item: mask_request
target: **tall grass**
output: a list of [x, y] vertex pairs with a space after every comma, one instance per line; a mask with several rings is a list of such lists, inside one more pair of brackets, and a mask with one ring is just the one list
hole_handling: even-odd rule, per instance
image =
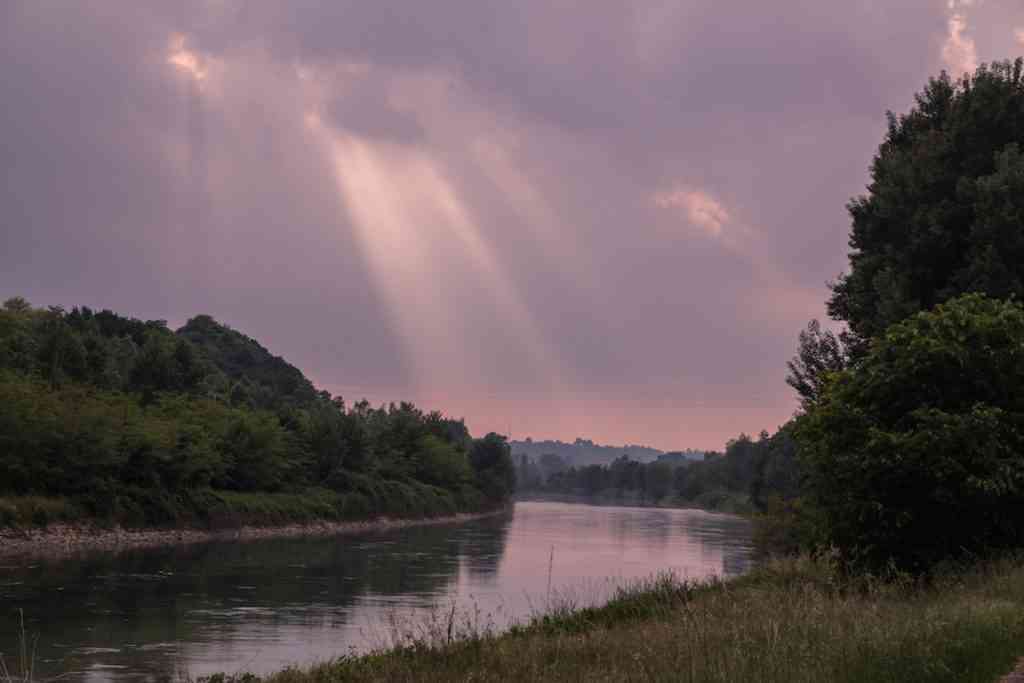
[[0, 651], [0, 683], [32, 683], [35, 679], [35, 673], [34, 668], [36, 643], [34, 639], [30, 645], [25, 627], [23, 611], [19, 609], [19, 638], [18, 651], [16, 656], [18, 668], [10, 669], [3, 653]]
[[654, 681], [877, 682], [991, 682], [1009, 671], [1024, 652], [1024, 559], [1010, 559], [924, 581], [903, 580], [845, 579], [828, 561], [776, 560], [737, 580], [694, 583], [666, 575], [619, 590], [604, 607], [555, 610], [501, 634], [486, 630], [456, 639], [424, 639], [366, 656], [352, 656], [306, 670], [290, 669], [268, 678], [275, 683], [305, 683], [311, 681]]

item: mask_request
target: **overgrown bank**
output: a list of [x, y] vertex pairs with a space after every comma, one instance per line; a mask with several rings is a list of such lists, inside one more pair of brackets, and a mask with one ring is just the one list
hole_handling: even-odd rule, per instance
[[372, 407], [365, 400], [351, 404], [316, 388], [300, 371], [247, 336], [200, 315], [175, 333], [161, 321], [140, 321], [108, 311], [40, 309], [15, 296], [0, 307], [0, 527], [35, 527], [57, 522], [138, 528], [222, 528], [373, 519], [379, 517], [421, 518], [480, 512], [503, 507], [514, 487], [514, 471], [505, 438], [493, 433], [474, 440], [463, 422], [404, 403]]
[[345, 521], [324, 515], [312, 516], [300, 521], [291, 521], [285, 516], [275, 518], [236, 516], [234, 525], [216, 527], [142, 528], [131, 529], [92, 522], [57, 522], [44, 526], [0, 527], [0, 557], [62, 557], [76, 553], [100, 550], [111, 551], [226, 540], [243, 540], [274, 537], [329, 536], [387, 530], [413, 526], [453, 524], [506, 513], [508, 508], [501, 507], [484, 512], [412, 517], [376, 517]]
[[446, 643], [450, 632], [443, 620], [422, 638], [399, 649], [361, 657], [347, 658], [308, 669], [288, 670], [265, 679], [274, 683], [304, 683], [308, 681], [535, 681], [704, 681], [855, 682], [866, 681], [991, 682], [1011, 670], [1024, 649], [1024, 560], [1010, 559], [935, 578], [926, 584], [903, 580], [883, 582], [868, 578], [844, 579], [826, 562], [799, 559], [771, 562], [739, 579], [695, 585], [664, 578], [622, 592], [604, 607], [576, 610], [561, 608], [500, 636], [468, 628], [459, 642]]

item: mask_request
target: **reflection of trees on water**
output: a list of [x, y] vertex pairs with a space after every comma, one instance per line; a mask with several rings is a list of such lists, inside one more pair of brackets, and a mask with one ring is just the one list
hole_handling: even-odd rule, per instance
[[459, 553], [470, 576], [478, 582], [483, 584], [492, 582], [496, 577], [507, 547], [508, 533], [513, 517], [511, 510], [509, 513], [482, 519], [475, 522], [467, 532], [459, 535], [460, 548]]
[[722, 572], [724, 576], [737, 576], [744, 573], [750, 569], [752, 565], [752, 555], [750, 551], [745, 549], [739, 549], [734, 547], [723, 549], [722, 560]]
[[738, 575], [748, 570], [751, 565], [752, 552], [750, 543], [751, 533], [751, 525], [748, 520], [730, 515], [710, 514], [696, 511], [685, 519], [688, 534], [700, 544], [702, 552], [710, 556], [720, 555], [722, 559], [722, 574], [728, 576]]
[[661, 510], [654, 508], [644, 508], [639, 515], [636, 509], [630, 508], [608, 508], [608, 527], [613, 537], [620, 546], [626, 544], [635, 543], [637, 538], [641, 537], [655, 546], [661, 547], [667, 544], [671, 530], [671, 513], [666, 510]]
[[[177, 667], [172, 644], [202, 641], [211, 637], [223, 641], [257, 623], [271, 627], [281, 625], [336, 626], [346, 622], [348, 610], [365, 594], [429, 596], [444, 593], [457, 578], [461, 559], [474, 576], [485, 579], [496, 572], [504, 551], [511, 516], [501, 516], [458, 525], [418, 526], [389, 532], [331, 537], [280, 538], [92, 554], [62, 561], [38, 560], [31, 568], [0, 568], [0, 652], [16, 652], [16, 609], [25, 609], [27, 631], [39, 634], [39, 664], [44, 676], [88, 667], [93, 661], [114, 662], [161, 677], [173, 675]], [[73, 648], [119, 648], [121, 652], [67, 654]]]

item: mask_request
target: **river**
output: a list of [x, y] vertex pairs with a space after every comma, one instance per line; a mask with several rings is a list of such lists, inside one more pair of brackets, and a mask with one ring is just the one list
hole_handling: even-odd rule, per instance
[[542, 502], [519, 502], [510, 513], [454, 525], [425, 526], [334, 537], [277, 538], [80, 555], [63, 560], [0, 561], [0, 652], [9, 665], [17, 659], [19, 609], [23, 611], [29, 646], [34, 648], [37, 679], [59, 674], [76, 681], [163, 680], [185, 674], [196, 677], [219, 671], [267, 673], [293, 664], [307, 665], [341, 655], [389, 645], [402, 633], [420, 633], [438, 623], [443, 633], [454, 610], [456, 629], [501, 628], [543, 610], [548, 604], [601, 602], [620, 584], [668, 570], [687, 578], [742, 574], [752, 563], [750, 524], [742, 518], [693, 510], [593, 506]]

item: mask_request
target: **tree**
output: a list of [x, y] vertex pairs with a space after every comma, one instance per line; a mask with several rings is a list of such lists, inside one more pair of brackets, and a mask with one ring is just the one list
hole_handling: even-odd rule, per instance
[[553, 453], [544, 453], [539, 457], [538, 466], [540, 470], [542, 479], [546, 481], [552, 476], [568, 469], [569, 465], [563, 457]]
[[828, 307], [831, 317], [849, 323], [854, 357], [866, 355], [868, 340], [881, 336], [889, 325], [966, 292], [979, 292], [1003, 298], [1024, 295], [1024, 162], [1018, 146], [1024, 142], [1024, 59], [980, 67], [973, 75], [954, 82], [945, 73], [929, 82], [908, 114], [898, 117], [890, 112], [888, 132], [873, 161], [868, 195], [853, 199], [847, 207], [852, 218], [850, 272], [833, 284]]
[[433, 435], [428, 434], [418, 439], [418, 444], [416, 478], [422, 481], [445, 488], [456, 489], [465, 483], [471, 480], [472, 475], [465, 453], [453, 444]]
[[647, 495], [651, 501], [656, 503], [666, 497], [671, 493], [673, 485], [673, 476], [672, 467], [665, 463], [658, 463], [657, 462], [647, 464], [644, 471], [645, 481], [645, 490]]
[[786, 377], [786, 383], [796, 390], [800, 398], [802, 408], [806, 409], [817, 401], [830, 374], [842, 370], [847, 364], [847, 354], [840, 337], [831, 331], [822, 331], [818, 321], [813, 319], [799, 335], [798, 354], [786, 364], [789, 371]]
[[20, 296], [15, 296], [4, 301], [3, 306], [4, 310], [16, 314], [27, 314], [31, 312], [32, 308], [28, 301], [24, 298]]
[[941, 559], [1024, 545], [1024, 455], [1024, 306], [971, 293], [894, 325], [874, 343], [855, 369], [843, 370], [828, 381], [818, 402], [796, 421], [795, 430], [807, 498], [820, 517], [819, 543], [836, 546], [851, 566], [878, 570], [891, 563], [910, 570], [924, 570]]
[[515, 467], [506, 437], [490, 432], [484, 438], [474, 441], [468, 456], [480, 489], [489, 500], [498, 501], [508, 498], [515, 489]]
[[750, 485], [750, 493], [751, 501], [755, 508], [763, 512], [769, 508], [769, 503], [788, 501], [798, 498], [800, 478], [796, 450], [796, 444], [793, 438], [794, 421], [790, 421], [784, 425], [773, 435], [762, 434], [759, 440], [753, 476]]

